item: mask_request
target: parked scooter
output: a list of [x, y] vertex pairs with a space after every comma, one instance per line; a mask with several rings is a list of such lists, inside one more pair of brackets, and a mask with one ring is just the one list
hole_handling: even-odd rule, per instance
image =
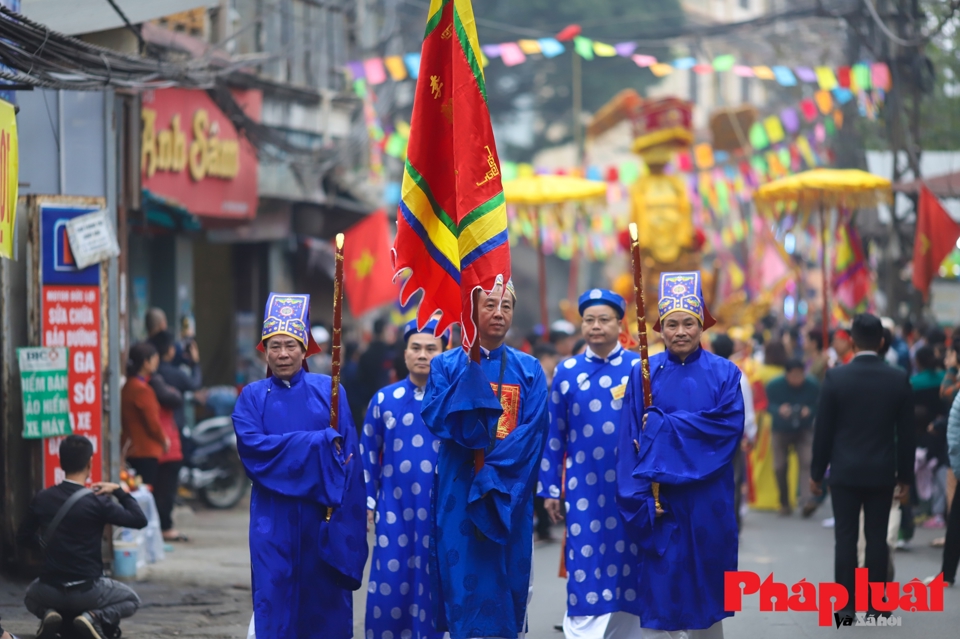
[[192, 426], [185, 427], [183, 433], [185, 458], [180, 473], [180, 485], [188, 488], [210, 507], [218, 509], [228, 509], [233, 507], [245, 496], [250, 484], [237, 451], [237, 440], [231, 417], [221, 414], [204, 420]]

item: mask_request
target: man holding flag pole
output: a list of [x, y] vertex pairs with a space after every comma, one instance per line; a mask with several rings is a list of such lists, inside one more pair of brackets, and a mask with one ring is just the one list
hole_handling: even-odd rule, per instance
[[470, 0], [432, 0], [427, 20], [399, 208], [393, 263], [397, 272], [410, 271], [400, 296], [403, 304], [418, 290], [424, 291], [416, 320], [421, 328], [439, 311], [436, 335], [460, 321], [464, 346], [434, 358], [421, 410], [425, 424], [441, 442], [435, 477], [431, 538], [421, 540], [431, 550], [430, 572], [437, 630], [450, 632], [450, 638], [493, 637], [512, 639], [524, 635], [532, 571], [532, 491], [547, 432], [547, 390], [544, 374], [537, 360], [505, 345], [516, 299], [511, 282], [507, 222], [498, 158], [487, 106], [480, 47]]

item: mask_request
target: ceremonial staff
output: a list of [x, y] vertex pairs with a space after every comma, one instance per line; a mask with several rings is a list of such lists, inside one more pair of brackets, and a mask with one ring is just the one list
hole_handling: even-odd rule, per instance
[[[652, 393], [650, 373], [646, 318], [645, 317], [645, 296], [642, 277], [641, 257], [638, 239], [638, 226], [634, 223], [630, 223], [629, 230], [631, 239], [632, 261], [633, 268], [639, 339], [639, 351], [641, 359], [642, 385], [645, 409], [649, 409], [652, 405]], [[659, 498], [659, 482], [652, 482], [651, 486], [657, 511], [662, 510]]]
[[[341, 232], [336, 237], [334, 291], [332, 332], [331, 341], [331, 386], [330, 425], [335, 431], [339, 431], [339, 399], [341, 356], [341, 334], [342, 312], [343, 282], [343, 265], [344, 261], [343, 252], [344, 236]], [[330, 521], [333, 513], [333, 508], [328, 506], [325, 518], [326, 523]]]

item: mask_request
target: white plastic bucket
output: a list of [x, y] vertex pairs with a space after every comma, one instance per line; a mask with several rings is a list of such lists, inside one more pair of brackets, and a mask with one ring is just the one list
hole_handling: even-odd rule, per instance
[[135, 579], [137, 575], [138, 551], [138, 544], [135, 542], [121, 541], [114, 541], [114, 559], [113, 574], [116, 579]]

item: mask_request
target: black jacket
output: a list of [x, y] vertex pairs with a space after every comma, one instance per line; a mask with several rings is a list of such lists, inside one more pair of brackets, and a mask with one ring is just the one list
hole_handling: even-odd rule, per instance
[[[103, 575], [101, 541], [105, 525], [110, 524], [139, 530], [147, 525], [147, 519], [133, 496], [121, 490], [114, 492], [116, 502], [110, 495], [87, 495], [75, 503], [60, 523], [44, 555], [44, 563], [40, 577], [46, 583], [57, 586], [72, 582], [95, 580]], [[81, 488], [77, 483], [63, 482], [55, 486], [41, 491], [31, 501], [27, 515], [18, 531], [17, 540], [21, 546], [39, 548], [39, 539], [62, 505], [72, 494]]]
[[893, 486], [897, 482], [912, 483], [914, 478], [915, 440], [913, 397], [907, 373], [890, 366], [876, 355], [858, 355], [848, 364], [828, 371], [822, 384], [815, 428], [810, 478], [819, 482], [830, 465], [830, 482], [840, 485], [871, 487]]

